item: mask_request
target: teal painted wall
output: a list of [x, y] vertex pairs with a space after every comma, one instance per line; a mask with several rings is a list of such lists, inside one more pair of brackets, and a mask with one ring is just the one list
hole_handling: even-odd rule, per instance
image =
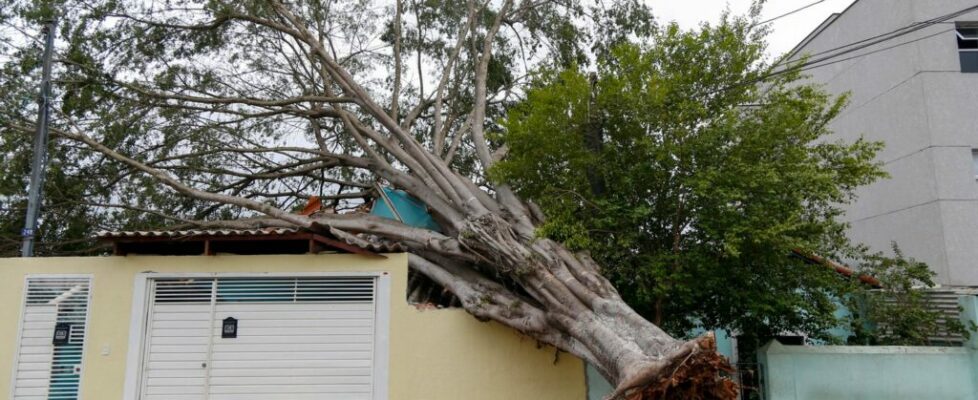
[[848, 326], [848, 322], [852, 315], [851, 311], [849, 309], [843, 302], [838, 299], [834, 299], [833, 301], [836, 305], [836, 311], [834, 312], [834, 316], [839, 323], [836, 327], [828, 331], [829, 334], [845, 343], [848, 338], [853, 335], [852, 328]]
[[[724, 356], [729, 360], [734, 360], [735, 348], [735, 343], [729, 332], [723, 329], [719, 329], [712, 332], [714, 333], [717, 347], [717, 352]], [[700, 328], [696, 328], [688, 333], [686, 338], [689, 339], [695, 338], [707, 333], [707, 330]]]
[[[931, 399], [954, 400], [978, 400], [978, 334], [964, 347], [852, 346], [785, 346], [773, 341], [759, 351], [758, 358], [763, 367], [764, 385], [767, 400], [813, 400], [817, 399], [890, 400]], [[963, 322], [978, 321], [978, 296], [965, 296], [960, 299]]]
[[[973, 327], [978, 324], [978, 296], [963, 296], [958, 300], [961, 307], [961, 319], [965, 326], [969, 328]], [[972, 386], [978, 390], [978, 333], [973, 330], [970, 336], [969, 341], [965, 343], [965, 347], [972, 351]]]
[[733, 339], [730, 335], [728, 331], [724, 330], [716, 330], [715, 333], [717, 347], [717, 351], [721, 354], [725, 356], [729, 360], [734, 361], [734, 355], [736, 351], [735, 347], [735, 343]]
[[823, 399], [882, 400], [938, 399], [947, 400], [978, 400], [978, 390], [974, 376], [978, 358], [973, 350], [959, 347], [847, 346], [786, 346], [773, 342], [761, 349], [758, 356], [763, 367], [766, 400], [819, 400]]
[[[966, 328], [970, 328], [974, 325], [978, 325], [978, 296], [963, 296], [959, 298], [959, 304], [961, 308], [961, 319]], [[966, 346], [974, 350], [978, 350], [978, 332], [972, 331]]]
[[586, 369], [587, 399], [590, 400], [601, 400], [608, 394], [612, 392], [613, 388], [594, 367], [589, 364], [586, 364]]

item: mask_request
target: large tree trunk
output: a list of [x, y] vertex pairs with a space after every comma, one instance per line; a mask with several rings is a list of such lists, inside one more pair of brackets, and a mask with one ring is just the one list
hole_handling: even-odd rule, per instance
[[477, 317], [494, 320], [578, 356], [599, 370], [617, 389], [607, 398], [650, 399], [672, 398], [681, 399], [726, 399], [736, 397], [735, 384], [721, 376], [721, 372], [731, 372], [725, 360], [717, 354], [712, 333], [687, 342], [673, 338], [638, 314], [624, 302], [613, 287], [600, 273], [599, 266], [586, 255], [572, 253], [552, 240], [521, 237], [503, 221], [493, 214], [471, 222], [460, 242], [483, 260], [491, 260], [492, 273], [505, 275], [518, 285], [519, 293], [475, 271], [448, 260], [437, 263], [418, 255], [410, 255], [411, 266], [451, 289], [460, 299], [467, 310]]

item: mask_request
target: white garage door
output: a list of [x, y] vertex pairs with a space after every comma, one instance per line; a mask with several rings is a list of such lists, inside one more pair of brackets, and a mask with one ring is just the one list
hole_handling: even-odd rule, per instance
[[[245, 278], [153, 279], [142, 377], [141, 400], [306, 400], [374, 399], [375, 327], [376, 322], [375, 299], [376, 277], [299, 277], [295, 278]], [[237, 322], [236, 337], [224, 337], [222, 328], [229, 317]]]

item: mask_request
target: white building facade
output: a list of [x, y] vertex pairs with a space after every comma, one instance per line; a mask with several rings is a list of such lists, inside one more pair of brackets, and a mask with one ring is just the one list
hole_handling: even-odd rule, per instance
[[807, 54], [814, 63], [806, 72], [812, 81], [822, 84], [832, 94], [850, 93], [850, 105], [832, 124], [833, 140], [853, 141], [859, 138], [885, 142], [886, 147], [878, 156], [891, 177], [859, 190], [859, 198], [847, 211], [851, 239], [887, 253], [895, 241], [906, 255], [927, 263], [937, 274], [937, 282], [945, 286], [978, 286], [978, 4], [973, 0], [858, 0], [844, 12], [832, 16], [799, 45], [790, 56], [795, 61]]

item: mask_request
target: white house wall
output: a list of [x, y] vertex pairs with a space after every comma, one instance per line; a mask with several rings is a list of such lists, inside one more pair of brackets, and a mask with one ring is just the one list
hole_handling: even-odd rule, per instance
[[[125, 398], [127, 372], [139, 365], [141, 336], [131, 334], [133, 317], [139, 322], [145, 309], [146, 279], [138, 280], [137, 276], [152, 271], [156, 276], [189, 274], [260, 275], [271, 272], [289, 276], [333, 274], [347, 276], [354, 274], [390, 274], [390, 290], [377, 292], [377, 302], [390, 305], [389, 327], [377, 329], [377, 342], [388, 342], [388, 357], [378, 357], [378, 363], [385, 360], [386, 381], [390, 400], [478, 400], [523, 399], [548, 400], [585, 399], [584, 364], [577, 358], [563, 352], [555, 363], [556, 351], [499, 324], [481, 322], [459, 309], [420, 309], [407, 302], [407, 257], [403, 254], [390, 254], [383, 258], [341, 254], [318, 255], [206, 256], [151, 256], [0, 259], [0, 303], [10, 307], [0, 307], [0, 377], [0, 397], [5, 399], [12, 387], [21, 316], [25, 276], [90, 275], [92, 279], [91, 303], [81, 384], [81, 399], [86, 400], [120, 400]], [[137, 360], [130, 363], [130, 354]]]

